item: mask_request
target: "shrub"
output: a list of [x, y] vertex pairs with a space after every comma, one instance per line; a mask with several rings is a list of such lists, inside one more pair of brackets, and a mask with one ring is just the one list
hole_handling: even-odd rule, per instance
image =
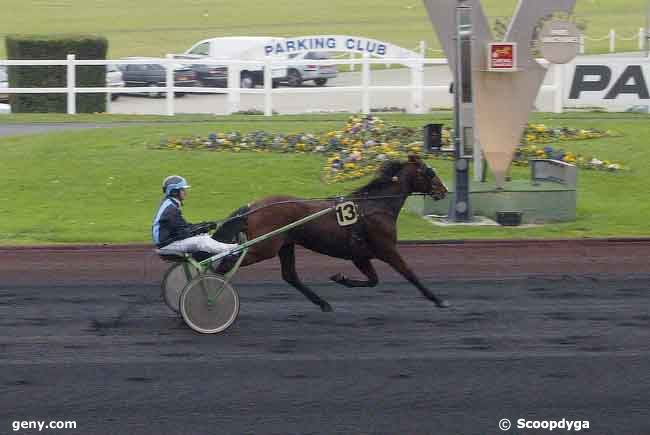
[[[82, 35], [67, 36], [13, 35], [6, 37], [6, 48], [8, 59], [15, 60], [65, 60], [68, 54], [74, 54], [77, 59], [91, 60], [96, 59], [106, 59], [108, 41], [102, 37]], [[9, 66], [9, 79], [10, 87], [65, 87], [67, 82], [66, 75], [66, 66]], [[9, 97], [13, 113], [56, 112], [67, 112], [67, 94], [15, 94]], [[106, 66], [76, 66], [76, 86], [85, 87], [106, 87]], [[106, 94], [76, 94], [77, 113], [106, 112]]]

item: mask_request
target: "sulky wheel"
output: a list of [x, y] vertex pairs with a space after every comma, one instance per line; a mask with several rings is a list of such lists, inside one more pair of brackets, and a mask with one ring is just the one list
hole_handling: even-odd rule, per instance
[[225, 281], [223, 276], [212, 274], [207, 274], [195, 278], [186, 286], [181, 295], [180, 304], [181, 313], [186, 323], [197, 332], [209, 334], [223, 331], [233, 324], [239, 312], [239, 296], [233, 287]]
[[161, 286], [163, 299], [168, 307], [173, 311], [177, 313], [180, 311], [180, 298], [183, 290], [192, 279], [196, 277], [199, 273], [197, 269], [193, 265], [188, 262], [174, 264], [165, 274]]

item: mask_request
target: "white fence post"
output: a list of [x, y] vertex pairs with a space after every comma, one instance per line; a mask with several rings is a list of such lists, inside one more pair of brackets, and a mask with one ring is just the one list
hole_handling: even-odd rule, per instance
[[411, 106], [409, 112], [419, 114], [423, 113], [423, 72], [424, 68], [423, 59], [416, 59], [414, 62], [409, 64], [409, 66], [411, 73]]
[[105, 113], [110, 113], [111, 109], [112, 100], [111, 96], [111, 92], [107, 92], [106, 95], [106, 109]]
[[174, 81], [174, 69], [172, 61], [173, 57], [172, 53], [165, 56], [167, 60], [164, 65], [166, 74], [166, 113], [169, 117], [174, 115], [174, 91], [173, 89], [175, 84]]
[[585, 38], [583, 34], [582, 33], [579, 37], [579, 54], [584, 54], [585, 52]]
[[240, 86], [240, 76], [241, 66], [238, 64], [230, 64], [228, 67], [228, 80], [227, 84], [228, 98], [228, 115], [239, 111], [240, 107], [240, 103], [241, 95], [239, 90]]
[[75, 91], [76, 79], [75, 54], [68, 54], [67, 57], [67, 114], [76, 114], [76, 95]]
[[[349, 70], [350, 72], [354, 72], [355, 70], [355, 64], [352, 64], [352, 62], [349, 66]], [[352, 52], [350, 52], [349, 57], [350, 60], [354, 60], [355, 58], [355, 54]]]
[[420, 54], [423, 58], [426, 57], [426, 52], [427, 46], [425, 41], [423, 40], [421, 40], [419, 44], [419, 52]]
[[616, 42], [616, 33], [615, 29], [611, 29], [609, 35], [609, 52], [611, 53], [615, 52]]
[[265, 58], [264, 71], [264, 110], [265, 116], [272, 116], [272, 67], [271, 58]]
[[644, 41], [645, 39], [645, 30], [644, 28], [640, 28], [639, 30], [638, 39], [638, 48], [640, 51], [644, 49], [645, 47]]
[[370, 73], [369, 54], [365, 52], [362, 57], [362, 113], [366, 114], [370, 114], [370, 97], [369, 93], [370, 79]]

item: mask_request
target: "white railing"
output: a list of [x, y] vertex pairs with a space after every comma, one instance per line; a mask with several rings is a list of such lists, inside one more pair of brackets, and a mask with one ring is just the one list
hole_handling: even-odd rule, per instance
[[[281, 60], [269, 58], [263, 61], [223, 60], [213, 60], [203, 59], [183, 60], [170, 55], [163, 59], [85, 60], [77, 60], [74, 55], [68, 55], [67, 60], [0, 60], [0, 65], [31, 66], [55, 65], [66, 66], [67, 74], [67, 87], [43, 88], [7, 88], [2, 91], [11, 94], [44, 93], [67, 93], [67, 114], [76, 114], [76, 94], [87, 93], [107, 93], [107, 98], [112, 93], [144, 93], [157, 92], [164, 93], [166, 97], [166, 114], [171, 116], [175, 114], [174, 93], [228, 93], [228, 114], [238, 112], [242, 94], [253, 94], [264, 95], [264, 114], [271, 117], [273, 113], [273, 96], [281, 94], [299, 94], [357, 92], [361, 94], [361, 112], [370, 113], [370, 92], [401, 91], [410, 93], [410, 105], [407, 109], [407, 113], [425, 113], [423, 102], [425, 91], [448, 91], [449, 83], [434, 85], [424, 85], [424, 66], [429, 65], [448, 65], [447, 59], [439, 58], [371, 58], [366, 55], [360, 58], [346, 59], [309, 60], [309, 64], [324, 64], [361, 65], [361, 84], [357, 86], [339, 86], [300, 88], [272, 88], [272, 67], [278, 67], [304, 64], [305, 60]], [[160, 64], [166, 69], [166, 81], [165, 86], [130, 87], [126, 88], [104, 87], [75, 87], [75, 74], [76, 66], [87, 65], [119, 65], [137, 64]], [[185, 87], [175, 86], [173, 72], [173, 68], [180, 63], [228, 66], [227, 88], [203, 87]], [[410, 83], [403, 85], [371, 85], [371, 64], [405, 64], [410, 70]], [[561, 114], [563, 107], [563, 91], [562, 68], [556, 65], [553, 69], [552, 84], [543, 86], [541, 90], [553, 93], [553, 111]], [[264, 66], [264, 84], [262, 89], [240, 88], [240, 72], [247, 66]], [[547, 64], [544, 60], [539, 62], [543, 64]]]
[[598, 42], [608, 40], [609, 42], [609, 52], [612, 53], [616, 52], [617, 40], [624, 41], [637, 41], [638, 50], [640, 51], [648, 49], [649, 40], [649, 36], [647, 29], [640, 27], [638, 32], [627, 36], [620, 35], [615, 29], [610, 29], [607, 35], [600, 37], [590, 37], [583, 35], [580, 36], [580, 46], [579, 50], [580, 54], [584, 54], [586, 47], [586, 41]]

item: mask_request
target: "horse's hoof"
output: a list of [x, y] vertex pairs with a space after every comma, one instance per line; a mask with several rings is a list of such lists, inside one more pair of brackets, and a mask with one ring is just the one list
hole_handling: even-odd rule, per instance
[[441, 300], [436, 302], [437, 307], [442, 308], [446, 308], [450, 307], [450, 303], [448, 301], [444, 300]]
[[333, 310], [333, 309], [329, 303], [325, 302], [323, 302], [320, 306], [322, 312], [332, 312]]
[[338, 273], [336, 274], [331, 276], [330, 279], [331, 280], [334, 282], [338, 283], [342, 282], [345, 278], [343, 274], [342, 273]]

